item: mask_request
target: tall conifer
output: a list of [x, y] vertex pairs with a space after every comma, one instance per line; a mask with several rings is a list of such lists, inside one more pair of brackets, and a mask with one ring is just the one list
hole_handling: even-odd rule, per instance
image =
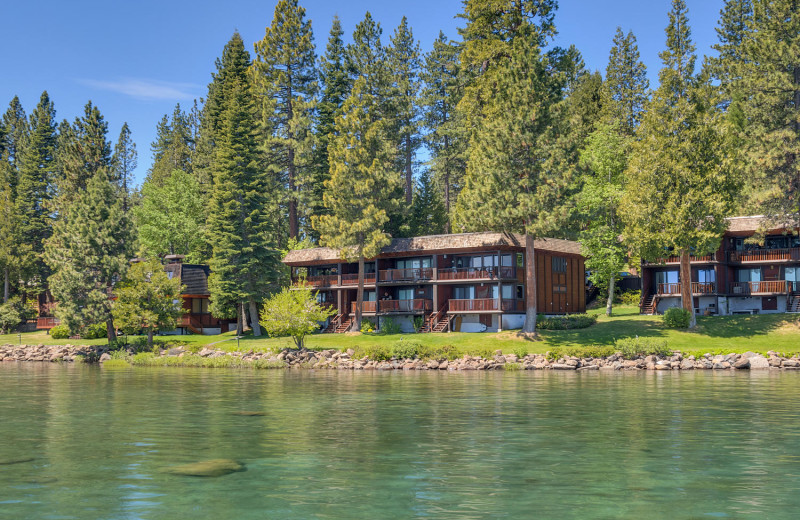
[[138, 153], [135, 144], [132, 139], [131, 132], [126, 121], [122, 126], [118, 140], [114, 147], [114, 152], [112, 158], [112, 162], [115, 173], [115, 178], [120, 190], [123, 212], [127, 213], [130, 208], [131, 202], [130, 200], [133, 187], [133, 173], [137, 166]]
[[607, 67], [604, 89], [606, 98], [604, 105], [604, 119], [610, 124], [616, 126], [627, 135], [633, 135], [641, 120], [648, 97], [649, 83], [646, 74], [646, 67], [640, 58], [636, 37], [629, 31], [626, 36], [618, 26], [614, 37]]

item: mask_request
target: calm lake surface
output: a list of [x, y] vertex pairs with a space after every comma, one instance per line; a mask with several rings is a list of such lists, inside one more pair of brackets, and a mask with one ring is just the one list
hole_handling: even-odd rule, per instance
[[[0, 466], [0, 518], [75, 519], [288, 518], [560, 518], [798, 518], [800, 508], [800, 374], [771, 372], [603, 373], [501, 372], [479, 373], [407, 373], [159, 369], [109, 370], [97, 366], [0, 365], [0, 461], [33, 459]], [[169, 466], [225, 457], [245, 463], [248, 470], [215, 478], [176, 476], [163, 472]], [[243, 411], [264, 413], [256, 416], [235, 415]]]

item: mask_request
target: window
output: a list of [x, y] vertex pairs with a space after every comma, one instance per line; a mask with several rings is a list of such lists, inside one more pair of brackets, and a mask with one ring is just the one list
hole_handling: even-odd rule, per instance
[[679, 283], [678, 271], [661, 271], [655, 273], [655, 279], [657, 284], [675, 284]]
[[560, 257], [552, 257], [551, 262], [552, 260], [552, 271], [555, 273], [567, 273], [567, 262], [566, 258]]
[[502, 288], [502, 295], [503, 299], [509, 299], [509, 300], [513, 298], [513, 287], [510, 285], [503, 285]]
[[518, 300], [520, 300], [524, 299], [524, 287], [521, 285], [517, 285], [516, 288], [516, 296]]
[[702, 269], [698, 271], [698, 283], [711, 283], [715, 282], [715, 271], [712, 269]]
[[191, 310], [192, 314], [208, 314], [208, 299], [202, 298], [193, 298], [191, 301]]
[[512, 265], [512, 258], [510, 254], [505, 254], [501, 256], [501, 266], [506, 267], [511, 267]]
[[453, 290], [453, 299], [475, 299], [475, 289], [473, 285], [468, 287], [455, 287]]
[[414, 289], [399, 289], [398, 292], [398, 299], [401, 300], [413, 300], [414, 298]]
[[756, 282], [761, 281], [761, 271], [759, 267], [754, 269], [739, 269], [737, 272], [737, 282]]
[[517, 267], [524, 267], [524, 258], [523, 253], [516, 253], [516, 263]]

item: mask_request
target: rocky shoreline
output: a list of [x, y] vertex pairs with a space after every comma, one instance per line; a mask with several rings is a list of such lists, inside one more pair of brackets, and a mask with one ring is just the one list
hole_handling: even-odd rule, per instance
[[[491, 359], [466, 355], [460, 358], [449, 360], [396, 359], [377, 361], [366, 358], [355, 358], [353, 349], [342, 352], [334, 349], [317, 351], [307, 350], [284, 350], [278, 353], [232, 352], [206, 348], [195, 354], [183, 348], [179, 347], [161, 351], [159, 358], [211, 359], [228, 356], [240, 362], [243, 367], [268, 363], [269, 368], [292, 368], [358, 370], [433, 370], [456, 371], [485, 370], [549, 370], [572, 371], [619, 370], [751, 370], [763, 369], [784, 370], [800, 370], [800, 358], [796, 356], [788, 358], [771, 351], [765, 356], [751, 352], [740, 354], [693, 356], [684, 357], [679, 351], [670, 356], [643, 356], [636, 359], [623, 359], [619, 353], [603, 358], [564, 357], [553, 360], [542, 354], [529, 354], [521, 358], [513, 354], [503, 354], [499, 349]], [[105, 346], [88, 346], [0, 345], [0, 362], [103, 362], [111, 358]], [[180, 360], [174, 360], [173, 365], [180, 365]]]

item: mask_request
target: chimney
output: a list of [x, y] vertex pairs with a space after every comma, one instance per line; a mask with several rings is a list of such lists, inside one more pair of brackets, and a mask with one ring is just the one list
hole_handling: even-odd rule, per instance
[[185, 255], [177, 254], [175, 255], [167, 255], [163, 258], [165, 259], [167, 264], [182, 264], [184, 259], [185, 259]]

